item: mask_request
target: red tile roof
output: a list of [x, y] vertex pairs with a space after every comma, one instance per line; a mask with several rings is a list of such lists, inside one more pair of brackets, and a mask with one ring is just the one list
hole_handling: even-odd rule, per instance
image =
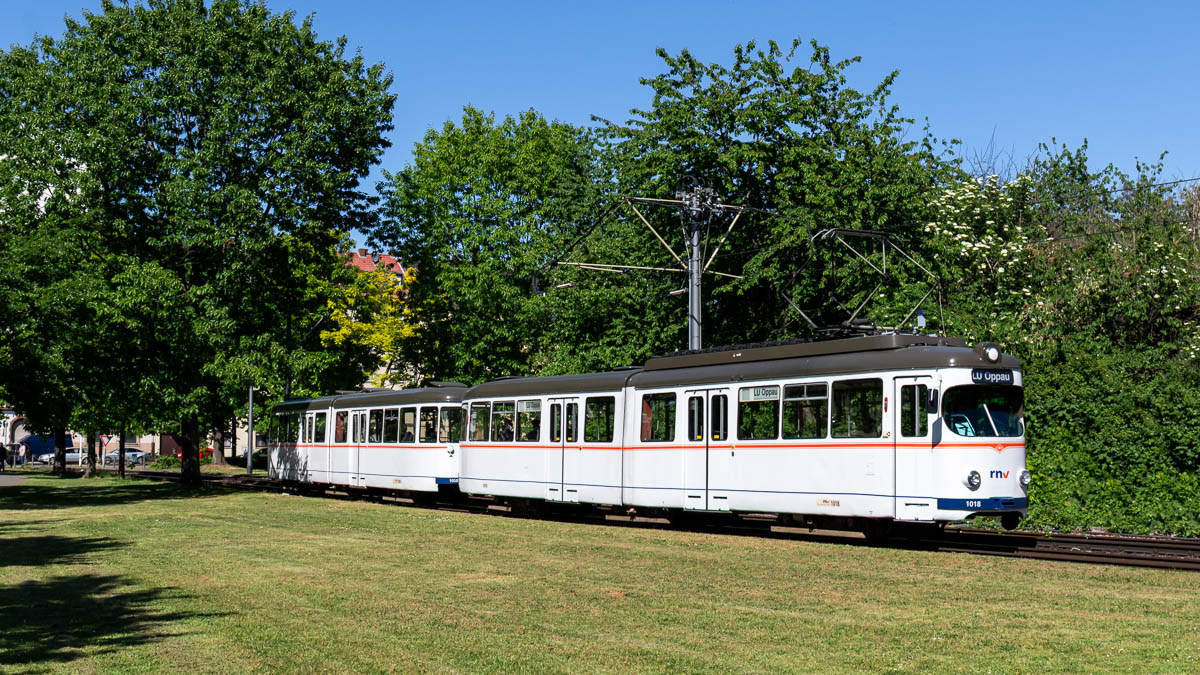
[[350, 251], [348, 264], [364, 271], [373, 271], [379, 268], [391, 271], [399, 275], [403, 275], [405, 271], [402, 261], [392, 256], [384, 254], [369, 254], [366, 248], [360, 248], [355, 251]]

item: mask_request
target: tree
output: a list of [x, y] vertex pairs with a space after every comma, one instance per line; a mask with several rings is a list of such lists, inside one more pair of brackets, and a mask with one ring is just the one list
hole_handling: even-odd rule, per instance
[[431, 131], [414, 147], [412, 163], [396, 174], [385, 173], [383, 223], [372, 235], [372, 242], [400, 254], [417, 269], [408, 304], [419, 323], [419, 334], [401, 348], [406, 360], [417, 367], [421, 376], [473, 382], [502, 375], [530, 373], [530, 357], [548, 320], [540, 293], [558, 255], [579, 235], [594, 212], [599, 189], [591, 140], [585, 131], [529, 112], [497, 122], [493, 116], [467, 107], [459, 124], [447, 122], [440, 131]]
[[1030, 517], [1034, 523], [1065, 529], [1099, 527], [1132, 532], [1200, 533], [1195, 516], [1200, 506], [1200, 442], [1194, 411], [1200, 404], [1200, 371], [1196, 367], [1200, 312], [1200, 251], [1195, 244], [1195, 197], [1158, 184], [1160, 165], [1140, 164], [1134, 177], [1111, 168], [1089, 169], [1086, 144], [1076, 149], [1043, 147], [1023, 171], [1008, 183], [989, 176], [948, 187], [931, 202], [938, 215], [922, 228], [928, 239], [927, 249], [942, 277], [953, 280], [947, 302], [950, 330], [973, 341], [995, 340], [1024, 361], [1029, 466], [1034, 473]]
[[[833, 60], [829, 49], [813, 41], [807, 63], [792, 63], [803, 44], [798, 39], [785, 54], [774, 41], [759, 50], [753, 42], [735, 47], [732, 66], [701, 63], [685, 49], [675, 56], [659, 49], [667, 72], [642, 81], [655, 91], [651, 108], [636, 111], [625, 125], [609, 124], [601, 130], [613, 169], [623, 193], [670, 199], [688, 176], [714, 189], [719, 201], [769, 210], [775, 217], [753, 211], [742, 216], [713, 268], [744, 276], [740, 281], [705, 282], [705, 342], [713, 345], [800, 336], [809, 331], [784, 298], [785, 294], [808, 308], [821, 324], [845, 319], [828, 298], [854, 279], [838, 273], [843, 259], [813, 250], [808, 241], [813, 232], [828, 227], [877, 228], [922, 221], [929, 192], [958, 174], [928, 133], [914, 140], [905, 139], [912, 122], [886, 100], [896, 72], [865, 94], [847, 85], [847, 69], [859, 59]], [[676, 211], [659, 208], [647, 214], [676, 250], [684, 249]], [[624, 251], [650, 250], [661, 264], [664, 256], [642, 228], [633, 228], [638, 237], [625, 242]], [[683, 346], [684, 312], [677, 310], [679, 337], [659, 349]], [[714, 224], [711, 233], [715, 240], [727, 218]]]
[[0, 132], [7, 159], [0, 164], [5, 216], [18, 211], [22, 218], [6, 224], [17, 238], [35, 230], [86, 233], [69, 252], [86, 265], [105, 268], [106, 300], [116, 298], [123, 319], [138, 338], [133, 346], [142, 363], [139, 384], [152, 392], [155, 401], [137, 412], [143, 422], [161, 426], [174, 419], [184, 440], [184, 477], [197, 482], [200, 431], [227, 419], [251, 382], [316, 381], [362, 370], [353, 355], [328, 353], [316, 334], [330, 293], [347, 278], [339, 250], [346, 232], [370, 224], [370, 202], [358, 184], [387, 145], [384, 135], [391, 127], [390, 75], [345, 52], [345, 38], [334, 44], [317, 39], [309, 19], [298, 23], [292, 13], [272, 14], [264, 4], [237, 0], [149, 0], [145, 4], [104, 0], [101, 12], [68, 21], [65, 34], [0, 54]]
[[402, 272], [379, 268], [371, 271], [359, 271], [353, 281], [330, 299], [328, 305], [331, 328], [320, 333], [323, 344], [338, 349], [352, 343], [368, 349], [373, 357], [369, 362], [382, 364], [377, 372], [362, 372], [363, 379], [377, 386], [385, 386], [405, 381], [409, 375], [404, 366], [403, 350], [405, 342], [418, 335], [413, 313], [407, 308], [406, 295], [415, 278], [415, 267]]

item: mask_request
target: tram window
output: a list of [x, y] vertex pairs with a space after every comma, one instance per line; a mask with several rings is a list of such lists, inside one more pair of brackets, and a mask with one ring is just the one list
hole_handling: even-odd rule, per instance
[[481, 403], [474, 403], [471, 405], [469, 439], [472, 441], [487, 441], [489, 438], [490, 403], [485, 402]]
[[946, 391], [942, 408], [943, 419], [950, 431], [960, 436], [989, 437], [1010, 437], [1023, 435], [1023, 392], [1021, 388], [1008, 385], [970, 385], [950, 388]]
[[688, 400], [688, 434], [687, 438], [690, 440], [703, 440], [704, 422], [704, 399], [700, 396], [691, 396]]
[[566, 410], [566, 438], [567, 442], [577, 442], [578, 436], [577, 430], [578, 420], [578, 409], [579, 407], [577, 403], [568, 403]]
[[825, 438], [827, 434], [828, 403], [826, 383], [819, 384], [802, 384], [785, 386], [784, 393], [782, 435], [784, 439], [800, 439]]
[[561, 404], [556, 403], [551, 405], [550, 416], [550, 422], [551, 426], [550, 435], [550, 441], [557, 443], [562, 442], [562, 435]]
[[642, 397], [641, 441], [647, 442], [654, 441], [673, 441], [675, 432], [676, 396], [673, 392], [663, 394], [647, 394]]
[[908, 437], [925, 437], [928, 432], [928, 417], [925, 407], [925, 403], [929, 398], [927, 385], [905, 385], [901, 387], [900, 414], [900, 435]]
[[382, 439], [383, 413], [383, 409], [372, 409], [369, 413], [368, 438], [368, 443], [380, 443]]
[[528, 441], [536, 441], [540, 440], [541, 409], [539, 400], [525, 400], [517, 402], [517, 414], [516, 435], [519, 440]]
[[779, 401], [780, 395], [778, 386], [759, 386], [757, 387], [744, 387], [739, 390], [738, 419], [738, 439], [773, 439], [778, 438]]
[[306, 430], [302, 442], [313, 443], [314, 433], [314, 417], [310, 415], [306, 417]]
[[585, 409], [584, 442], [611, 442], [614, 437], [615, 409], [615, 397], [590, 397], [586, 399]]
[[422, 407], [420, 410], [420, 443], [432, 443], [437, 442], [437, 429], [438, 411], [436, 407]]
[[289, 414], [287, 417], [287, 440], [291, 443], [295, 443], [299, 441], [300, 425], [299, 427], [300, 417], [296, 414]]
[[514, 428], [515, 421], [514, 416], [515, 406], [513, 402], [509, 401], [507, 402], [497, 402], [493, 404], [492, 411], [492, 439], [495, 441], [503, 441], [505, 442], [514, 440], [515, 435]]
[[367, 415], [366, 411], [358, 411], [354, 416], [354, 430], [353, 439], [355, 443], [362, 444], [366, 442], [367, 434], [366, 424], [367, 420]]
[[395, 408], [389, 408], [384, 411], [383, 437], [382, 439], [384, 443], [396, 443], [399, 437], [398, 433], [399, 425], [399, 410]]
[[339, 443], [343, 443], [346, 441], [347, 433], [346, 424], [348, 413], [345, 411], [337, 411], [335, 419], [334, 438], [334, 442]]
[[461, 435], [461, 428], [462, 412], [461, 408], [455, 407], [443, 407], [440, 411], [439, 436], [439, 442], [448, 443], [459, 442]]
[[832, 436], [838, 438], [861, 437], [880, 437], [882, 433], [882, 379], [871, 379], [839, 381], [832, 384]]
[[327, 412], [320, 412], [315, 414], [314, 419], [314, 434], [312, 442], [324, 444], [326, 441], [326, 422]]
[[711, 440], [724, 440], [728, 438], [727, 425], [728, 413], [728, 397], [723, 394], [711, 397], [711, 423], [710, 436]]
[[416, 407], [406, 407], [400, 409], [400, 427], [399, 431], [400, 435], [399, 440], [400, 443], [411, 443], [415, 441], [417, 431], [416, 424]]

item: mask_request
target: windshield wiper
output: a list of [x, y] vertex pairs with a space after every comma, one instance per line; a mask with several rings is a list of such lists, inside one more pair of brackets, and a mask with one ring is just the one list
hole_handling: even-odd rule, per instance
[[994, 436], [1000, 436], [995, 425], [990, 412], [988, 408], [987, 404], [982, 404], [985, 414], [992, 429]]

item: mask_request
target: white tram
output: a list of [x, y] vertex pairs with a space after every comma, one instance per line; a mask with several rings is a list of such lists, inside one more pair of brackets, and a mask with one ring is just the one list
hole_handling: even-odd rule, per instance
[[322, 398], [285, 402], [273, 407], [269, 435], [269, 475], [274, 479], [354, 487], [436, 492], [456, 483], [459, 474], [457, 452], [461, 422], [460, 400], [467, 387], [457, 383], [444, 383], [437, 388], [347, 394]]
[[[602, 505], [672, 516], [728, 512], [780, 514], [781, 519], [817, 526], [858, 528], [898, 521], [941, 523], [979, 515], [998, 515], [1011, 528], [1027, 509], [1022, 380], [1019, 362], [990, 344], [968, 349], [960, 339], [894, 334], [828, 341], [712, 351], [651, 359], [642, 367], [588, 375], [501, 379], [461, 391], [463, 432], [459, 446], [434, 473], [469, 496], [484, 496], [516, 504], [552, 502]], [[338, 473], [301, 472], [273, 454], [272, 475], [287, 479], [418, 490], [437, 489], [435, 482], [408, 482], [415, 471], [400, 454], [379, 453], [373, 468], [347, 483]], [[282, 404], [276, 414], [292, 414], [303, 405], [310, 429], [326, 400], [329, 416], [352, 405], [369, 437], [359, 452], [372, 453], [372, 419], [378, 409], [385, 430], [389, 402], [366, 400], [369, 395]], [[331, 457], [340, 445], [316, 442], [314, 431], [294, 447], [297, 458], [308, 448], [328, 448]]]

